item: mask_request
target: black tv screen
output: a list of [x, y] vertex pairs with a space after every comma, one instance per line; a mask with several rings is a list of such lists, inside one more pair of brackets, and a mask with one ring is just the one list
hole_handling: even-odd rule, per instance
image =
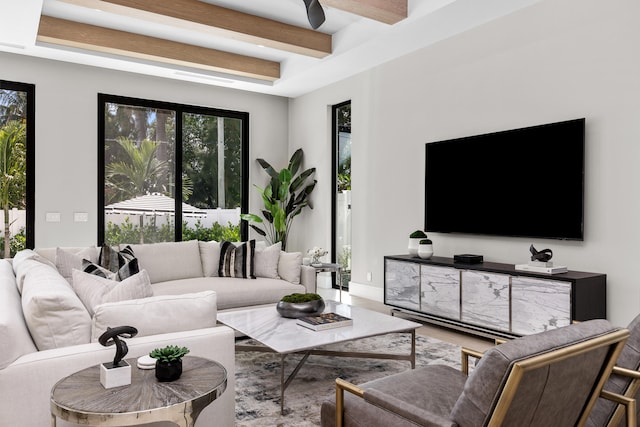
[[585, 119], [579, 119], [430, 143], [426, 143], [425, 218], [425, 231], [435, 232], [575, 240], [583, 240], [584, 150]]

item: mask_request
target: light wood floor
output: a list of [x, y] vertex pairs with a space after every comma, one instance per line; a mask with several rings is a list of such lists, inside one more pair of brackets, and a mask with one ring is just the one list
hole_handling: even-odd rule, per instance
[[[480, 351], [483, 351], [493, 345], [493, 340], [461, 332], [451, 329], [437, 326], [422, 322], [414, 318], [410, 318], [413, 320], [424, 325], [416, 330], [417, 334], [431, 337], [440, 340]], [[342, 291], [342, 302], [356, 306], [362, 307], [387, 314], [390, 314], [391, 308], [380, 302], [360, 297], [350, 296], [347, 291]], [[339, 301], [339, 291], [335, 289], [318, 288], [318, 293], [325, 299]]]

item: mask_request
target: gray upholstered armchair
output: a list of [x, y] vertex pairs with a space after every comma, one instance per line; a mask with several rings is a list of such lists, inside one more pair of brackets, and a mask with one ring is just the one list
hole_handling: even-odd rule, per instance
[[[626, 398], [635, 400], [636, 411], [640, 411], [640, 406], [636, 403], [640, 396], [640, 314], [628, 326], [630, 335], [613, 369], [612, 373], [604, 387], [603, 393], [613, 392]], [[587, 422], [587, 427], [608, 427], [628, 425], [624, 417], [625, 411], [632, 410], [622, 402], [616, 404], [619, 399], [614, 396], [607, 399], [599, 398]], [[636, 412], [636, 419], [640, 418], [640, 412]]]
[[629, 335], [628, 330], [615, 328], [605, 320], [593, 320], [542, 333], [519, 338], [489, 349], [469, 376], [455, 369], [442, 365], [431, 365], [393, 375], [356, 386], [338, 379], [336, 386], [336, 402], [324, 402], [321, 411], [321, 423], [322, 427], [341, 426], [422, 426], [473, 427], [498, 425], [513, 426], [580, 426], [584, 425]]

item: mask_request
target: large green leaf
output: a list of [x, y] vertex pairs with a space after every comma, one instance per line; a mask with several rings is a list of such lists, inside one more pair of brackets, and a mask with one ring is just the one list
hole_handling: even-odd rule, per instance
[[308, 177], [315, 173], [316, 169], [314, 168], [310, 168], [301, 173], [297, 178], [292, 181], [290, 188], [290, 192], [292, 192], [296, 191], [304, 184]]
[[252, 224], [249, 224], [250, 227], [255, 230], [258, 234], [262, 236], [266, 236], [266, 232], [262, 229]]
[[258, 158], [257, 161], [260, 165], [266, 172], [269, 176], [273, 178], [273, 177], [277, 176], [277, 173], [273, 167], [267, 162], [264, 159]]
[[285, 212], [281, 209], [279, 209], [274, 215], [274, 219], [273, 224], [275, 228], [278, 232], [285, 232], [286, 230], [286, 217]]
[[269, 223], [273, 223], [273, 216], [269, 210], [262, 210], [262, 213], [264, 217]]
[[293, 153], [290, 160], [288, 168], [290, 171], [292, 176], [295, 176], [301, 164], [303, 156], [303, 152], [301, 148], [300, 148]]
[[249, 214], [251, 213], [247, 214], [242, 214], [241, 213], [240, 218], [247, 221], [251, 221], [261, 223], [263, 222], [262, 218], [254, 214]]

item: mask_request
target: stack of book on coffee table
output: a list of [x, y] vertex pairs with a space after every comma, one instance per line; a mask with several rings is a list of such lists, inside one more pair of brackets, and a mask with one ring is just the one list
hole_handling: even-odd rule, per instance
[[324, 330], [353, 325], [353, 321], [351, 318], [334, 313], [323, 313], [316, 316], [310, 316], [302, 317], [297, 319], [297, 324], [316, 331]]

